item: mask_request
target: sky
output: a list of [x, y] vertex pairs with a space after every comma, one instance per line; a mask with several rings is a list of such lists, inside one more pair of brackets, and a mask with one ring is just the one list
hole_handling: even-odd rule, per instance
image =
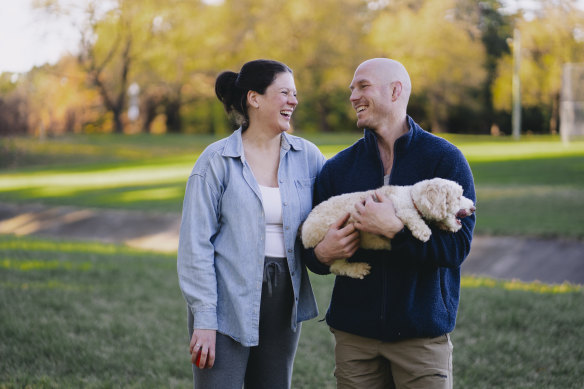
[[47, 18], [45, 14], [37, 10], [33, 12], [31, 5], [33, 0], [0, 0], [0, 72], [25, 72], [36, 66], [46, 63], [55, 63], [66, 52], [75, 52], [78, 40], [78, 35], [72, 23], [54, 18]]
[[[79, 39], [77, 31], [71, 21], [65, 19], [49, 18], [41, 11], [32, 9], [32, 0], [0, 0], [0, 72], [27, 72], [33, 67], [49, 63], [54, 64], [65, 53], [75, 54]], [[524, 8], [531, 7], [538, 2], [534, 0], [503, 0], [511, 7], [519, 5]], [[84, 4], [85, 0], [68, 0], [68, 2]], [[584, 10], [584, 0], [578, 0], [582, 6]]]

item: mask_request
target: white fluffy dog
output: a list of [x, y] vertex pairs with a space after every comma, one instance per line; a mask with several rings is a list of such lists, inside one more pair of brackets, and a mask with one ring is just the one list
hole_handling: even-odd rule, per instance
[[[398, 217], [417, 239], [427, 242], [432, 232], [424, 220], [435, 224], [440, 228], [447, 231], [456, 232], [461, 228], [461, 218], [471, 215], [476, 210], [473, 201], [463, 196], [463, 188], [456, 182], [440, 178], [436, 178], [422, 181], [410, 186], [384, 186], [376, 190], [381, 195], [391, 199]], [[330, 226], [344, 215], [354, 212], [356, 203], [362, 203], [368, 198], [375, 197], [375, 190], [349, 193], [332, 197], [315, 207], [311, 212], [301, 227], [301, 236], [303, 244], [307, 248], [315, 247], [324, 237]], [[345, 259], [336, 261], [330, 268], [331, 273], [339, 275], [345, 275], [355, 278], [362, 278], [370, 272], [370, 266], [365, 263], [349, 263]], [[391, 249], [390, 239], [377, 235], [360, 231], [360, 247], [368, 249]], [[355, 222], [352, 214], [346, 223]]]

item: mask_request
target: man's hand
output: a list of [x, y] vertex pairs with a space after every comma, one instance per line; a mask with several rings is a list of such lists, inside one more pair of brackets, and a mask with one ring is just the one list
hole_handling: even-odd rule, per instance
[[314, 252], [318, 260], [329, 267], [334, 261], [351, 257], [359, 247], [360, 242], [359, 237], [359, 231], [356, 230], [353, 222], [343, 227], [351, 215], [348, 213], [331, 225], [322, 241], [315, 247]]
[[366, 199], [363, 203], [359, 203], [355, 205], [355, 211], [352, 216], [356, 221], [354, 224], [357, 230], [384, 236], [392, 240], [396, 234], [404, 228], [404, 224], [397, 216], [392, 202], [389, 198], [382, 196], [379, 191], [375, 191], [375, 196]]
[[194, 329], [190, 344], [191, 362], [201, 369], [213, 367], [215, 359], [216, 330]]

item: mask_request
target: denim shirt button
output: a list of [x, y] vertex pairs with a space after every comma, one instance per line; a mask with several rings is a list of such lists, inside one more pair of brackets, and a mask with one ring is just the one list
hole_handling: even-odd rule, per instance
[[286, 206], [289, 204], [286, 202], [284, 202], [283, 205]]

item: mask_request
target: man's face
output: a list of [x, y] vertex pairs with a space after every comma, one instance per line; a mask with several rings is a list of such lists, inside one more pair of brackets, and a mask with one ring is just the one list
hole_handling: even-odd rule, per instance
[[357, 126], [360, 128], [378, 129], [385, 121], [389, 120], [391, 109], [392, 97], [391, 92], [392, 90], [391, 83], [380, 76], [381, 72], [372, 64], [363, 64], [357, 68], [350, 86], [351, 92], [350, 101], [357, 114]]

